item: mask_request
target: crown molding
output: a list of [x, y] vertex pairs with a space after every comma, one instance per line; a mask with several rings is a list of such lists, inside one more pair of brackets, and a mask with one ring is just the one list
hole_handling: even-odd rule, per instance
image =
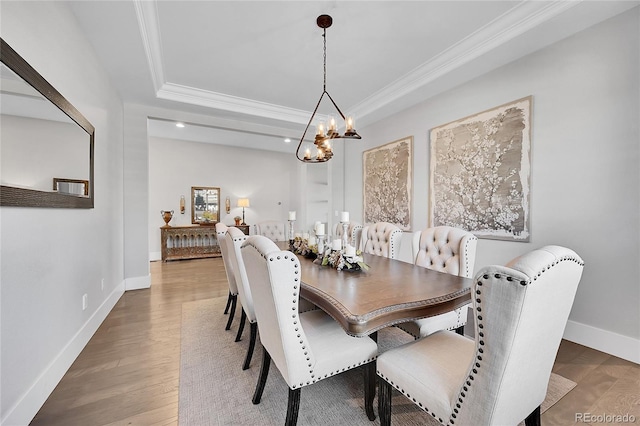
[[156, 1], [134, 0], [133, 2], [140, 32], [154, 88], [157, 92], [165, 82], [161, 39], [160, 34]]
[[564, 12], [582, 2], [582, 0], [574, 1], [556, 1], [551, 3], [532, 1], [524, 1], [467, 37], [436, 56], [431, 60], [419, 66], [399, 79], [366, 98], [351, 108], [352, 113], [359, 118], [365, 117], [388, 104], [401, 98], [419, 89], [466, 64]]
[[307, 124], [310, 114], [310, 112], [258, 101], [186, 86], [166, 82], [157, 92], [157, 98], [185, 103], [238, 113], [299, 124]]
[[[350, 108], [359, 120], [393, 102], [433, 82], [438, 79], [566, 11], [584, 0], [544, 2], [525, 0], [453, 46]], [[134, 5], [152, 79], [158, 98], [237, 113], [299, 124], [306, 124], [311, 112], [181, 85], [167, 82], [164, 76], [161, 41], [156, 0], [134, 0]]]

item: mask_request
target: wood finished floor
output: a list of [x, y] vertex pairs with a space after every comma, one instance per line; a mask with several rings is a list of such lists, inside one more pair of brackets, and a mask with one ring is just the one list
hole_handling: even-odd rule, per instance
[[[151, 289], [126, 292], [116, 305], [32, 421], [30, 425], [79, 425], [88, 426], [111, 425], [176, 425], [178, 421], [178, 400], [181, 312], [183, 303], [191, 301], [227, 295], [228, 291], [222, 260], [218, 258], [163, 263], [151, 262]], [[608, 414], [627, 414], [635, 416], [636, 424], [640, 423], [640, 366], [595, 350], [563, 340], [554, 367], [555, 372], [576, 382], [578, 386], [541, 416], [543, 425], [559, 425], [584, 424], [575, 421], [575, 413]]]

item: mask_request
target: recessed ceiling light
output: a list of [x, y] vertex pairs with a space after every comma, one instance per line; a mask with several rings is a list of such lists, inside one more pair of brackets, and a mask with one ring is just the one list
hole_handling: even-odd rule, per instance
[[176, 127], [180, 128], [184, 128], [185, 127], [184, 123], [178, 122], [176, 123]]
[[286, 143], [290, 143], [291, 141], [291, 139], [289, 138], [285, 138], [284, 141]]

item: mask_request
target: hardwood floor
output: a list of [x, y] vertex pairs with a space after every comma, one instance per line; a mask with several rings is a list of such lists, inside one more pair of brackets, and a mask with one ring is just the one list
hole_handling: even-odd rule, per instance
[[[178, 421], [178, 396], [181, 316], [182, 303], [207, 298], [227, 296], [228, 288], [222, 260], [217, 258], [151, 264], [152, 288], [126, 292], [116, 305], [32, 421], [31, 425], [176, 425]], [[633, 415], [636, 423], [640, 423], [640, 366], [571, 342], [563, 340], [554, 367], [555, 372], [576, 382], [578, 386], [541, 416], [543, 425], [584, 424], [576, 420], [576, 413], [590, 413], [594, 415]]]

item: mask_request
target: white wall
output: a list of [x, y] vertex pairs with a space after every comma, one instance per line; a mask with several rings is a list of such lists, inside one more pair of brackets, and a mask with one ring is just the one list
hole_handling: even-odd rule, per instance
[[[290, 195], [296, 193], [298, 185], [298, 166], [292, 154], [247, 149], [208, 143], [202, 143], [150, 137], [149, 143], [149, 256], [151, 260], [161, 259], [160, 227], [164, 225], [160, 210], [175, 210], [170, 226], [191, 226], [191, 186], [206, 186], [219, 187], [221, 191], [221, 222], [232, 226], [234, 216], [242, 216], [242, 208], [236, 207], [238, 198], [250, 198], [250, 207], [245, 208], [245, 222], [251, 226], [262, 220], [277, 220], [287, 223], [288, 211], [297, 209], [296, 200]], [[181, 194], [186, 197], [185, 213], [180, 215], [179, 204]], [[226, 214], [224, 203], [225, 197], [230, 197], [231, 205], [230, 213]]]
[[[95, 127], [95, 209], [61, 209], [0, 207], [1, 307], [1, 420], [3, 425], [27, 425], [123, 292], [123, 185], [122, 106], [105, 73], [83, 35], [73, 15], [63, 2], [8, 2], [2, 1], [0, 35], [11, 46], [78, 109]], [[82, 311], [82, 294], [88, 295], [88, 308]]]
[[[518, 255], [547, 244], [560, 244], [574, 249], [587, 263], [565, 334], [566, 338], [640, 363], [639, 206], [640, 181], [639, 142], [639, 7], [632, 10], [489, 73], [475, 80], [430, 99], [399, 114], [360, 130], [364, 144], [347, 144], [346, 181], [360, 183], [346, 186], [346, 208], [356, 217], [362, 218], [362, 151], [410, 135], [414, 135], [414, 172], [413, 231], [427, 227], [429, 159], [429, 129], [529, 95], [533, 95], [532, 130], [531, 243], [509, 242], [480, 239], [475, 270], [488, 264], [503, 264]], [[409, 261], [409, 235], [404, 234], [402, 256]]]

